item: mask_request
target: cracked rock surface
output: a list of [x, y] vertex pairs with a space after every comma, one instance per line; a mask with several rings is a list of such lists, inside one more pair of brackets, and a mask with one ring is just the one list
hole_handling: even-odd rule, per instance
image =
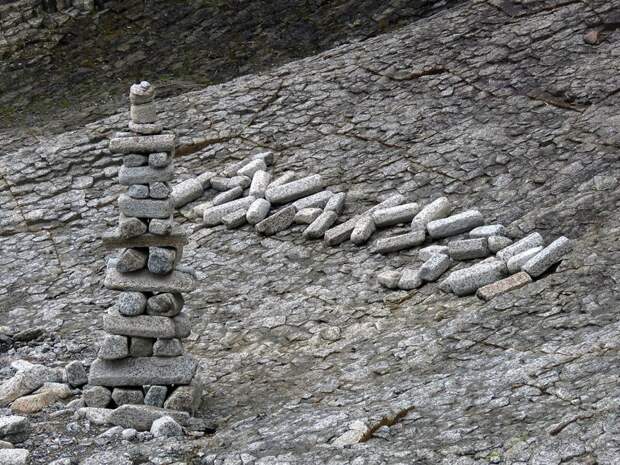
[[[184, 438], [178, 448], [124, 443], [73, 442], [69, 448], [77, 456], [113, 448], [133, 457], [156, 457], [160, 452], [192, 464], [419, 464], [612, 465], [620, 462], [620, 367], [619, 363], [620, 197], [620, 91], [620, 31], [614, 29], [620, 1], [520, 1], [470, 1], [384, 35], [181, 96], [158, 101], [161, 119], [178, 134], [176, 169], [178, 182], [224, 167], [265, 148], [274, 151], [273, 178], [292, 170], [300, 177], [320, 173], [328, 188], [349, 193], [341, 222], [398, 192], [423, 205], [444, 195], [461, 211], [479, 209], [488, 224], [502, 223], [514, 239], [538, 230], [547, 243], [562, 234], [574, 241], [573, 250], [551, 274], [488, 302], [444, 293], [435, 282], [410, 292], [385, 290], [374, 280], [377, 270], [420, 266], [416, 249], [383, 256], [372, 253], [375, 241], [406, 229], [395, 227], [377, 232], [368, 245], [358, 247], [348, 242], [336, 247], [302, 238], [303, 225], [295, 225], [269, 238], [261, 237], [249, 225], [230, 232], [225, 226], [205, 228], [191, 215], [192, 207], [217, 195], [213, 190], [176, 213], [192, 236], [183, 257], [198, 272], [199, 288], [185, 297], [193, 319], [187, 351], [198, 357], [207, 395], [200, 415], [218, 425], [215, 434], [200, 438]], [[88, 346], [103, 336], [101, 318], [117, 296], [101, 288], [105, 255], [99, 236], [116, 222], [117, 174], [121, 159], [109, 153], [108, 138], [127, 124], [126, 110], [75, 131], [40, 138], [10, 130], [0, 135], [0, 265], [0, 324], [21, 330], [39, 325], [85, 348], [79, 355], [91, 361], [95, 354]], [[63, 457], [63, 450], [31, 443], [35, 464]], [[583, 37], [592, 30], [602, 31], [595, 45]], [[56, 441], [71, 440], [65, 429], [54, 431]], [[17, 354], [0, 353], [0, 360], [9, 360]]]

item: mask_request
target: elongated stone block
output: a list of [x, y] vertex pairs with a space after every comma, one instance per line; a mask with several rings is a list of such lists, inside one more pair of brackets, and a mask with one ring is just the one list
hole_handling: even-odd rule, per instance
[[174, 151], [175, 141], [175, 136], [172, 134], [163, 134], [159, 135], [137, 136], [114, 138], [110, 140], [109, 148], [112, 153], [142, 153], [165, 152], [170, 152]]
[[264, 235], [273, 235], [289, 227], [294, 221], [296, 210], [294, 206], [290, 205], [290, 206], [283, 208], [274, 214], [268, 217], [262, 221], [256, 224], [256, 231]]
[[532, 248], [545, 245], [542, 236], [538, 232], [534, 232], [516, 242], [511, 245], [504, 248], [497, 252], [497, 257], [507, 262], [510, 258], [522, 252]]
[[440, 197], [421, 209], [412, 220], [411, 226], [412, 230], [417, 229], [425, 229], [428, 223], [435, 220], [443, 218], [449, 215], [452, 209], [452, 207], [449, 201], [446, 197]]
[[135, 248], [159, 246], [181, 248], [188, 243], [187, 235], [183, 227], [177, 225], [169, 234], [164, 236], [145, 233], [139, 236], [126, 239], [121, 236], [120, 232], [116, 229], [105, 232], [102, 236], [103, 243], [106, 249], [131, 248]]
[[522, 270], [528, 273], [532, 277], [537, 277], [541, 275], [553, 265], [561, 260], [564, 255], [571, 251], [572, 245], [569, 239], [563, 236], [561, 236], [546, 247], [541, 251], [531, 258], [522, 266]]
[[513, 243], [512, 239], [504, 236], [490, 236], [487, 240], [489, 249], [492, 253], [496, 253], [505, 248], [509, 246]]
[[494, 225], [485, 225], [477, 227], [473, 229], [469, 232], [469, 236], [473, 238], [487, 238], [491, 236], [505, 236], [506, 232], [506, 228], [500, 224], [496, 224]]
[[203, 189], [205, 190], [211, 187], [211, 179], [212, 179], [217, 175], [215, 174], [217, 173], [208, 171], [203, 173], [196, 178], [202, 185]]
[[404, 290], [410, 290], [419, 288], [423, 283], [420, 272], [420, 270], [409, 269], [405, 269], [402, 273], [399, 281], [398, 282], [398, 288]]
[[435, 281], [446, 271], [447, 271], [451, 264], [451, 259], [446, 255], [441, 254], [437, 254], [432, 256], [421, 265], [419, 272], [420, 278], [424, 281], [431, 282]]
[[376, 230], [376, 226], [374, 221], [371, 215], [363, 216], [357, 223], [351, 233], [350, 238], [351, 242], [357, 245], [361, 245], [367, 242], [372, 236]]
[[487, 301], [499, 295], [519, 288], [533, 281], [532, 278], [525, 272], [519, 272], [508, 277], [482, 287], [477, 290], [476, 295], [483, 300]]
[[223, 192], [215, 196], [212, 200], [212, 205], [215, 206], [222, 205], [237, 199], [241, 197], [243, 193], [243, 188], [239, 186], [233, 188]]
[[172, 318], [161, 316], [143, 315], [128, 317], [121, 315], [115, 307], [112, 307], [103, 318], [104, 325], [104, 329], [107, 333], [122, 336], [128, 336], [146, 338], [183, 338], [189, 335], [187, 328], [187, 317], [182, 313]]
[[281, 204], [294, 201], [303, 197], [305, 197], [315, 193], [321, 190], [323, 186], [322, 176], [317, 174], [274, 187], [270, 185], [265, 194], [265, 198], [273, 204]]
[[320, 216], [323, 211], [321, 208], [305, 208], [298, 211], [295, 216], [294, 222], [297, 224], [310, 224]]
[[242, 176], [246, 176], [252, 178], [256, 172], [261, 171], [266, 171], [267, 166], [264, 160], [260, 159], [256, 159], [251, 161], [238, 170], [236, 174]]
[[185, 385], [190, 383], [197, 367], [196, 361], [188, 355], [177, 357], [138, 357], [112, 361], [97, 359], [91, 366], [89, 374], [89, 384], [114, 387], [121, 386], [166, 385]]
[[418, 258], [424, 261], [428, 260], [430, 258], [434, 255], [441, 254], [448, 255], [448, 246], [436, 245], [431, 245], [423, 248], [418, 251]]
[[256, 199], [253, 197], [245, 197], [220, 205], [210, 207], [204, 210], [203, 219], [205, 226], [214, 226], [220, 224], [225, 215], [241, 210], [247, 210]]
[[130, 186], [136, 184], [146, 184], [156, 182], [163, 182], [172, 180], [174, 176], [174, 171], [172, 165], [162, 168], [153, 168], [149, 166], [127, 167], [122, 165], [119, 169], [119, 183], [123, 185]]
[[113, 265], [116, 260], [110, 260], [107, 269], [104, 285], [107, 289], [126, 291], [151, 292], [190, 292], [194, 290], [196, 285], [194, 276], [188, 272], [176, 270], [167, 275], [156, 275], [145, 270], [129, 273], [119, 273]]
[[[148, 405], [125, 404], [111, 411], [108, 417], [108, 422], [113, 425], [121, 426], [124, 428], [132, 428], [141, 431], [150, 431], [153, 422], [160, 418], [168, 416], [174, 419], [174, 421], [182, 425], [187, 425], [190, 418], [189, 414], [186, 412], [171, 410]], [[176, 358], [162, 358], [162, 360], [168, 360], [171, 365]], [[174, 384], [172, 383], [159, 383], [162, 384]], [[155, 384], [153, 383], [143, 383], [146, 384]]]
[[231, 183], [231, 178], [223, 176], [215, 176], [210, 179], [210, 187], [217, 191], [223, 192], [232, 188]]
[[325, 241], [328, 245], [335, 246], [349, 239], [355, 227], [361, 218], [368, 216], [374, 211], [378, 209], [385, 208], [402, 204], [406, 199], [400, 194], [394, 194], [361, 215], [357, 215], [345, 222], [332, 228], [326, 232], [324, 237]]
[[294, 202], [293, 206], [299, 211], [306, 208], [324, 208], [329, 200], [335, 195], [330, 191], [325, 190], [309, 196], [300, 199]]
[[377, 277], [378, 282], [383, 286], [390, 289], [394, 289], [398, 288], [398, 285], [401, 278], [401, 273], [397, 271], [385, 271], [378, 274]]
[[321, 239], [329, 227], [334, 224], [338, 217], [337, 213], [333, 211], [324, 211], [321, 215], [306, 228], [303, 233], [303, 237], [310, 239]]
[[407, 223], [411, 221], [415, 215], [419, 212], [420, 208], [417, 203], [408, 203], [406, 204], [400, 205], [383, 209], [379, 209], [372, 212], [372, 217], [376, 226], [380, 228], [402, 223]]
[[163, 124], [159, 122], [149, 123], [137, 123], [133, 121], [129, 121], [128, 128], [132, 131], [141, 135], [152, 135], [159, 134], [163, 129]]
[[268, 215], [271, 208], [270, 202], [265, 199], [261, 198], [257, 198], [250, 206], [247, 210], [246, 215], [246, 219], [248, 223], [254, 225], [264, 220]]
[[341, 192], [333, 195], [328, 201], [324, 208], [325, 210], [329, 210], [334, 211], [338, 214], [341, 214], [344, 208], [346, 197], [346, 192]]
[[242, 209], [225, 215], [222, 219], [222, 223], [229, 229], [234, 229], [243, 226], [246, 222], [246, 211]]
[[269, 184], [269, 188], [274, 187], [280, 186], [288, 183], [294, 180], [295, 176], [294, 172], [290, 171], [284, 173]]
[[466, 232], [484, 223], [484, 219], [481, 213], [476, 210], [469, 210], [449, 217], [431, 221], [427, 225], [427, 229], [431, 237], [436, 239], [455, 235]]
[[383, 238], [377, 241], [376, 246], [376, 252], [383, 254], [394, 252], [411, 248], [421, 244], [425, 239], [425, 231], [421, 230], [417, 230], [405, 234]]
[[467, 260], [486, 257], [490, 255], [490, 251], [489, 251], [486, 237], [475, 238], [463, 240], [453, 241], [448, 244], [448, 255], [454, 260]]
[[204, 192], [203, 184], [196, 178], [190, 178], [173, 187], [171, 195], [175, 208], [179, 208], [202, 196]]
[[504, 277], [506, 270], [506, 266], [504, 262], [500, 260], [491, 260], [493, 261], [483, 262], [464, 269], [458, 270], [453, 272], [448, 276], [447, 283], [452, 291], [457, 295], [462, 296], [473, 293], [479, 288], [500, 280]]
[[271, 175], [267, 171], [259, 170], [253, 175], [249, 190], [249, 195], [258, 198], [264, 198], [266, 190], [268, 186], [271, 179]]
[[118, 203], [120, 211], [127, 217], [148, 218], [157, 218], [164, 219], [170, 217], [174, 210], [173, 205], [170, 199], [163, 200], [143, 199], [133, 199], [125, 194], [121, 194], [119, 197]]
[[544, 248], [540, 246], [538, 247], [532, 248], [515, 255], [508, 260], [507, 263], [508, 272], [512, 274], [521, 271], [521, 267], [531, 258]]

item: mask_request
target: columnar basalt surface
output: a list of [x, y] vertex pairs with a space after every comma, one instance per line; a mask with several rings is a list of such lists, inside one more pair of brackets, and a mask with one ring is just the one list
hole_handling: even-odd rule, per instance
[[[179, 183], [270, 149], [278, 158], [272, 172], [274, 180], [289, 171], [321, 175], [326, 185], [348, 193], [342, 220], [360, 215], [397, 192], [422, 206], [444, 195], [457, 213], [477, 208], [489, 224], [502, 224], [514, 242], [536, 231], [547, 245], [564, 234], [573, 241], [573, 252], [549, 275], [486, 302], [473, 295], [460, 298], [441, 290], [442, 279], [412, 290], [387, 292], [375, 281], [377, 269], [417, 269], [423, 263], [415, 249], [385, 256], [372, 253], [375, 243], [395, 231], [376, 230], [364, 248], [347, 241], [336, 247], [302, 238], [307, 224], [296, 224], [267, 239], [248, 226], [229, 232], [224, 225], [206, 229], [192, 214], [200, 199], [174, 213], [191, 234], [182, 257], [208, 285], [184, 295], [191, 308], [192, 336], [185, 346], [207, 369], [207, 415], [219, 424], [216, 434], [198, 443], [205, 463], [285, 463], [402, 463], [478, 465], [493, 463], [528, 464], [617, 464], [619, 456], [617, 421], [617, 354], [620, 329], [617, 308], [620, 226], [616, 213], [620, 200], [618, 59], [618, 31], [607, 27], [619, 2], [469, 2], [388, 35], [334, 49], [317, 56], [161, 102], [162, 125], [178, 134], [175, 146]], [[121, 159], [109, 156], [108, 137], [126, 128], [126, 111], [77, 131], [55, 136], [0, 138], [5, 153], [0, 157], [1, 234], [0, 325], [43, 326], [77, 343], [93, 344], [103, 336], [91, 317], [115, 304], [111, 294], [100, 289], [104, 252], [98, 238], [115, 220], [116, 199], [124, 189], [116, 181]], [[599, 43], [588, 43], [583, 36], [600, 26]], [[43, 448], [32, 446], [33, 457], [43, 457]], [[116, 446], [136, 454], [140, 446]], [[407, 272], [408, 286], [416, 284], [415, 276]], [[93, 445], [79, 450], [94, 453]]]

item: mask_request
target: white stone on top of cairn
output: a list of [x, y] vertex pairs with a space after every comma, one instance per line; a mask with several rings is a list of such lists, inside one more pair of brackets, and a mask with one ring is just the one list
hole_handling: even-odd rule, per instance
[[130, 87], [130, 104], [142, 104], [150, 102], [154, 100], [155, 93], [154, 88], [148, 81], [141, 81], [140, 83], [134, 84]]

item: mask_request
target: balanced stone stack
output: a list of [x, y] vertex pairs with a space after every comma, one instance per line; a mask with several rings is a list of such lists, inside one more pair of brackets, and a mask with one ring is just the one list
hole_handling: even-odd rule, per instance
[[106, 335], [100, 346], [98, 358], [91, 367], [89, 382], [97, 390], [107, 389], [111, 391], [107, 397], [118, 406], [125, 404], [143, 404], [193, 412], [200, 396], [197, 383], [193, 382], [197, 364], [191, 356], [184, 354], [182, 340], [190, 335], [190, 324], [187, 314], [183, 312], [184, 300], [182, 293], [195, 289], [195, 274], [190, 270], [179, 266], [187, 239], [185, 233], [173, 221], [174, 203], [170, 196], [175, 142], [175, 135], [162, 133], [162, 125], [158, 122], [154, 101], [154, 89], [147, 81], [131, 86], [130, 94], [131, 110], [130, 133], [123, 133], [110, 141], [110, 151], [123, 154], [123, 164], [119, 171], [119, 182], [128, 188], [119, 198], [120, 217], [118, 227], [102, 236], [105, 248], [119, 250], [118, 257], [109, 260], [104, 284], [106, 288], [120, 292], [116, 302], [103, 318]]

